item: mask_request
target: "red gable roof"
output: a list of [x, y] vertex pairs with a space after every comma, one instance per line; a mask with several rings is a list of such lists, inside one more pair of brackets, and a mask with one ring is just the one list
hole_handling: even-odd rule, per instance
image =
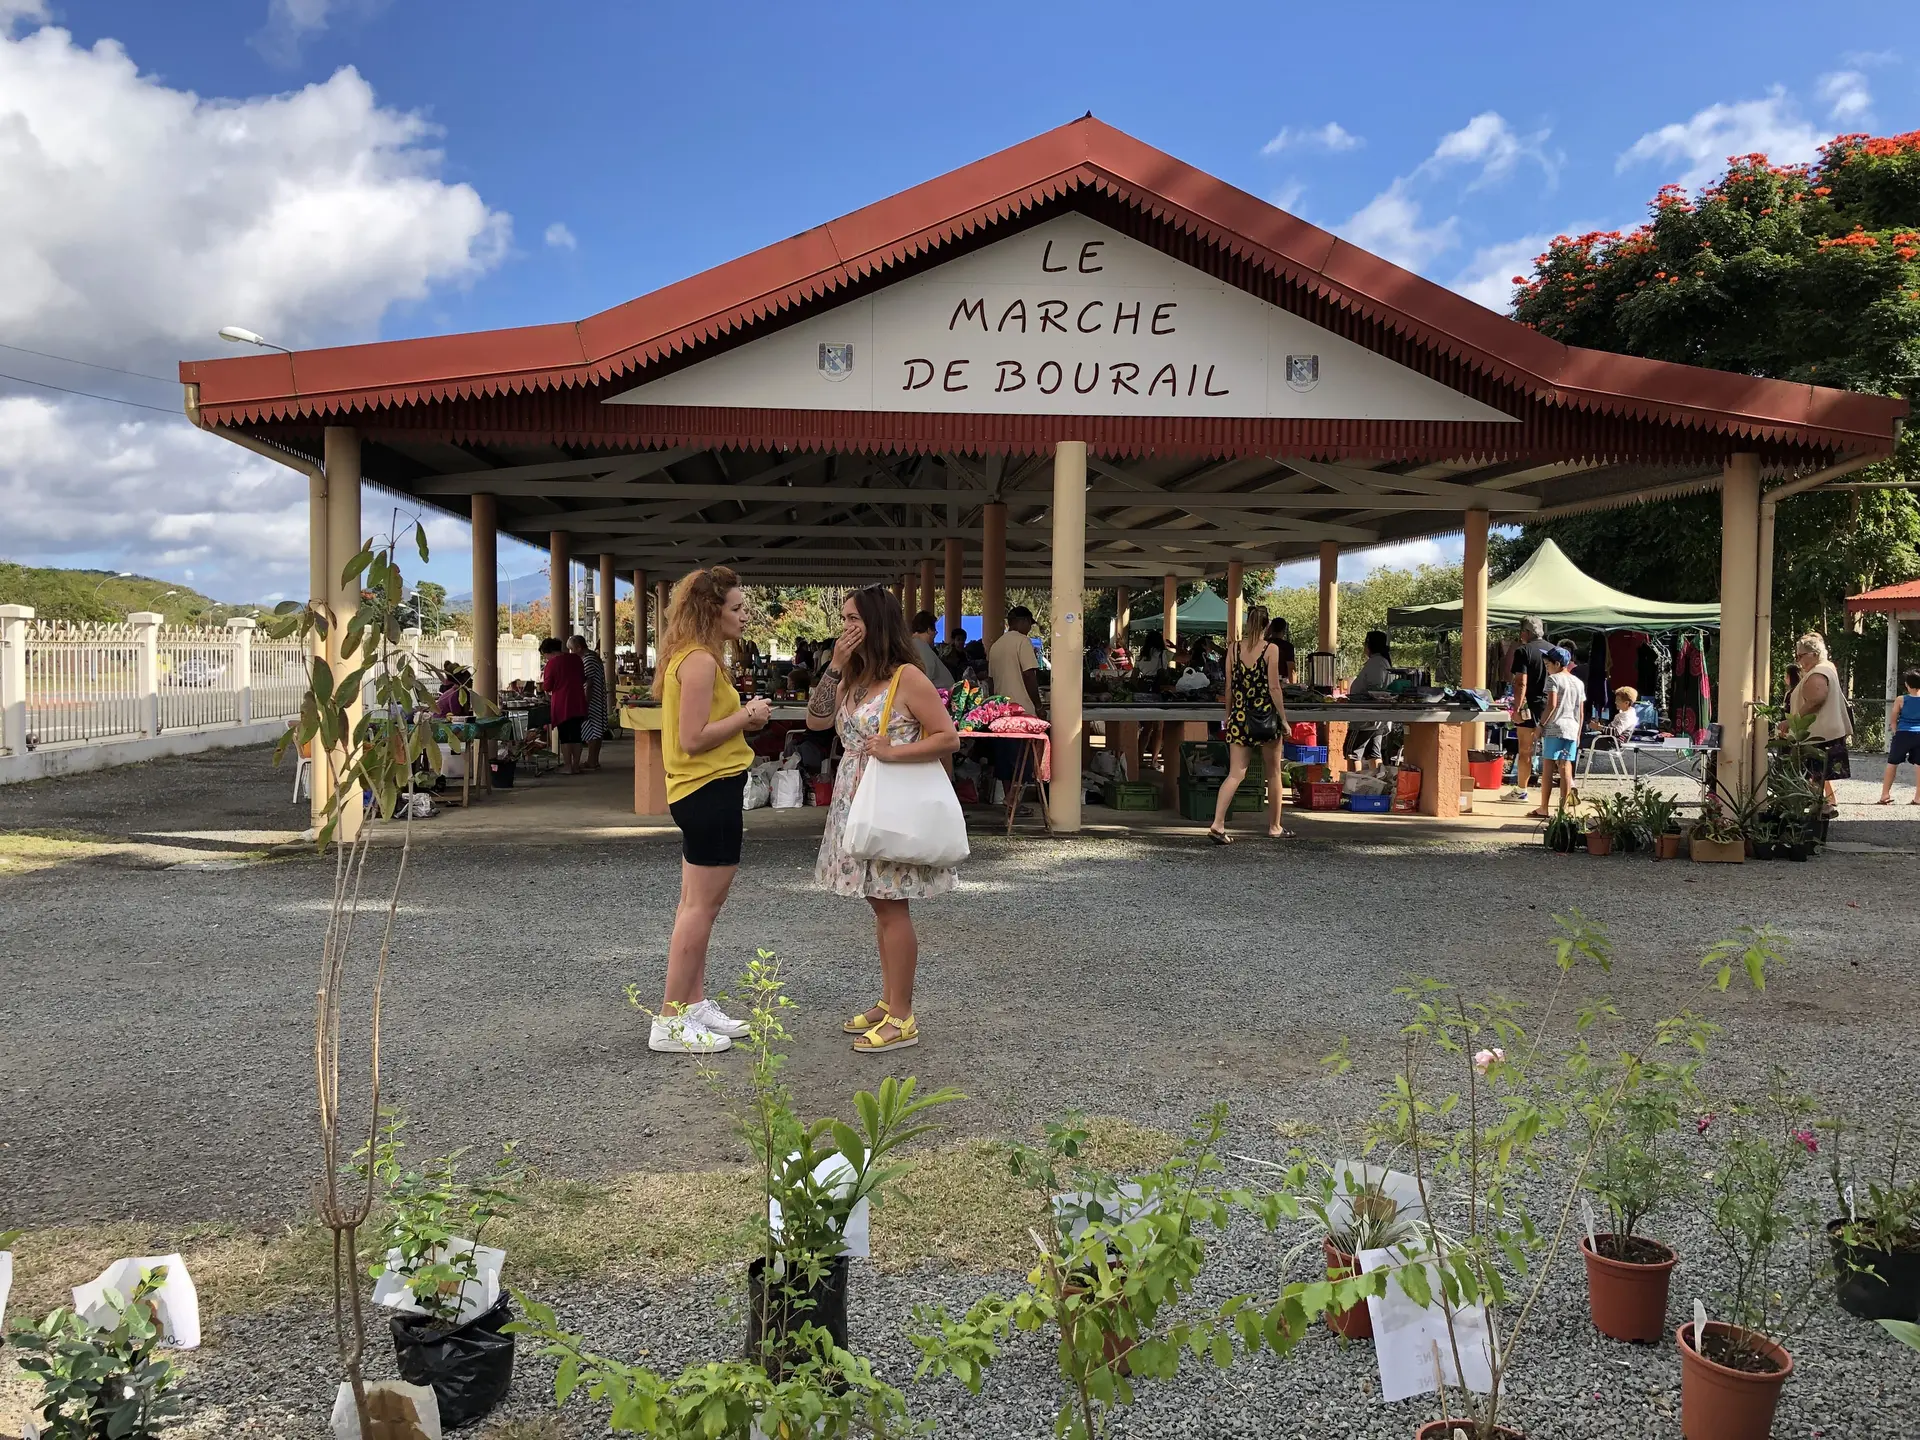
[[1879, 588], [1846, 599], [1846, 609], [1849, 614], [1920, 612], [1920, 578]]
[[1088, 116], [823, 225], [578, 322], [180, 364], [181, 381], [198, 385], [203, 424], [237, 424], [602, 384], [907, 263], [1083, 188], [1100, 192], [1227, 254], [1544, 403], [1858, 454], [1889, 452], [1905, 401], [1565, 346], [1340, 239]]

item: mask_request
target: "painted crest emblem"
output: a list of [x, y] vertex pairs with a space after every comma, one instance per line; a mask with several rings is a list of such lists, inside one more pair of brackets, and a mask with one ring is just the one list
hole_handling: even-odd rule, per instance
[[1291, 389], [1303, 393], [1315, 387], [1320, 379], [1318, 355], [1287, 355], [1286, 360], [1286, 382]]
[[821, 375], [829, 381], [836, 382], [844, 380], [852, 374], [854, 367], [854, 346], [850, 343], [821, 343], [818, 347], [818, 368]]

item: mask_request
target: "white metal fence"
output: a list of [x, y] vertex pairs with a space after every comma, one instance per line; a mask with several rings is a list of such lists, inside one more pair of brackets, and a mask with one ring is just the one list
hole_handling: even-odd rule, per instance
[[31, 607], [0, 605], [0, 754], [21, 754], [36, 749], [156, 736], [167, 731], [206, 730], [295, 715], [306, 686], [305, 646], [300, 642], [254, 638], [255, 621], [239, 618], [220, 628], [168, 627], [152, 612], [133, 613], [124, 624], [70, 624], [35, 619]]

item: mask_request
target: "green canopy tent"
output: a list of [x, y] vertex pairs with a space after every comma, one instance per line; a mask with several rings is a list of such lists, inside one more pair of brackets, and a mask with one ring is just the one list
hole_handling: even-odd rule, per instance
[[[1639, 599], [1601, 583], [1577, 568], [1550, 538], [1516, 571], [1487, 589], [1487, 625], [1513, 628], [1527, 615], [1537, 616], [1554, 629], [1630, 630], [1656, 632], [1684, 629], [1718, 629], [1720, 617], [1719, 604], [1683, 604]], [[1462, 628], [1462, 605], [1457, 602], [1390, 608], [1386, 617], [1389, 626], [1459, 632]]]
[[[1202, 587], [1195, 595], [1178, 606], [1175, 612], [1179, 635], [1207, 634], [1224, 636], [1227, 631], [1227, 606], [1225, 601], [1209, 587]], [[1129, 620], [1129, 630], [1137, 634], [1155, 630], [1164, 630], [1161, 613], [1150, 615], [1134, 615]]]

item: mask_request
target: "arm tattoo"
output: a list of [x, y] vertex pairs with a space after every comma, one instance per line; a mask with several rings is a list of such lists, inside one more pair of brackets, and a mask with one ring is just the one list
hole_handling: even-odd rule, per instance
[[829, 669], [816, 681], [809, 695], [808, 713], [817, 718], [831, 718], [835, 713], [837, 706], [840, 677]]

